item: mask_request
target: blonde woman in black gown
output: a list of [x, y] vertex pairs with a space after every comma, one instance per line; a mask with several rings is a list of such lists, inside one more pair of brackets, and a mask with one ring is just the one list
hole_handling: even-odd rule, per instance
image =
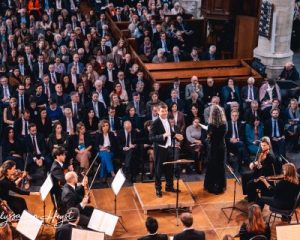
[[226, 152], [225, 138], [224, 137], [227, 131], [227, 124], [225, 115], [224, 111], [221, 107], [217, 105], [213, 105], [211, 108], [208, 123], [208, 128], [207, 133], [209, 142], [208, 159], [208, 163], [204, 183], [204, 187], [208, 192], [216, 194], [220, 194], [224, 192], [226, 188], [225, 168]]

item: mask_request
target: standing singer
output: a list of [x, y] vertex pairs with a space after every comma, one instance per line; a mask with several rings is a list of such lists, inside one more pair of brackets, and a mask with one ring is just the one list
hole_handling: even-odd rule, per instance
[[168, 108], [166, 104], [162, 103], [158, 105], [158, 109], [159, 116], [153, 123], [150, 130], [149, 138], [154, 144], [155, 166], [155, 179], [156, 197], [162, 197], [161, 184], [161, 180], [162, 170], [164, 170], [166, 179], [166, 189], [165, 187], [166, 192], [177, 192], [174, 188], [173, 181], [173, 165], [163, 165], [164, 162], [171, 161], [173, 160], [173, 146], [175, 139], [178, 141], [182, 141], [184, 137], [180, 134], [176, 134], [172, 129], [169, 121], [167, 117], [168, 115]]

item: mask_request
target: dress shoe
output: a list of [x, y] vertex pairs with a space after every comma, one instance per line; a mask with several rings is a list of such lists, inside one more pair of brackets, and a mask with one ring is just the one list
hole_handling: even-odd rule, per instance
[[[176, 193], [177, 191], [177, 189], [173, 188], [166, 188], [165, 191], [167, 192], [171, 192]], [[178, 189], [178, 192], [180, 192], [182, 191]]]
[[156, 190], [156, 195], [159, 199], [160, 198], [162, 197], [162, 193], [161, 190]]

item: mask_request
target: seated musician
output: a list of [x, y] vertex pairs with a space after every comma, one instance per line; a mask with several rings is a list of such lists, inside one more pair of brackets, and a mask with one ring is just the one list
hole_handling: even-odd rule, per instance
[[251, 202], [255, 201], [257, 198], [257, 189], [260, 189], [264, 193], [267, 189], [263, 183], [256, 180], [261, 176], [271, 176], [276, 174], [275, 169], [276, 165], [277, 165], [274, 154], [273, 154], [271, 146], [271, 140], [267, 137], [263, 137], [260, 144], [260, 148], [255, 161], [250, 163], [249, 167], [252, 172], [246, 172], [242, 174], [242, 180], [243, 194], [248, 196], [248, 201]]
[[63, 222], [63, 224], [58, 226], [56, 229], [55, 238], [55, 240], [71, 240], [72, 238], [72, 229], [77, 228], [81, 228], [77, 226], [80, 220], [80, 213], [78, 209], [78, 208], [71, 207], [67, 212], [65, 221], [67, 221], [68, 222]]
[[30, 192], [22, 190], [18, 187], [22, 180], [27, 174], [26, 172], [21, 173], [21, 177], [17, 175], [16, 164], [13, 160], [8, 160], [4, 162], [0, 168], [0, 197], [1, 199], [6, 201], [8, 205], [15, 214], [19, 214], [21, 215], [23, 211], [27, 209], [27, 206], [25, 200], [21, 197], [16, 196], [12, 196], [8, 193], [11, 191], [18, 194], [23, 195], [38, 195], [34, 192]]
[[[290, 210], [294, 207], [295, 200], [300, 190], [299, 185], [299, 181], [294, 163], [288, 163], [283, 165], [282, 169], [283, 171], [283, 176], [281, 175], [282, 180], [278, 181], [274, 186], [269, 183], [270, 180], [272, 180], [272, 177], [267, 177], [263, 176], [259, 177], [259, 181], [261, 181], [271, 193], [270, 196], [262, 196], [258, 199], [258, 203], [263, 210], [264, 205], [266, 204], [275, 208], [286, 210]], [[274, 176], [273, 180], [276, 180], [276, 176]]]
[[264, 221], [262, 214], [262, 212], [259, 206], [255, 204], [254, 204], [249, 207], [248, 212], [248, 220], [247, 222], [242, 224], [240, 228], [239, 233], [238, 235], [240, 240], [250, 240], [254, 237], [258, 235], [262, 235], [266, 238], [258, 238], [261, 239], [270, 239], [271, 232], [270, 229], [269, 225], [267, 225]]
[[[61, 208], [61, 195], [62, 189], [61, 189], [66, 182], [65, 179], [65, 170], [67, 170], [64, 166], [65, 165], [66, 153], [65, 149], [62, 147], [58, 147], [53, 150], [52, 155], [54, 159], [53, 163], [51, 167], [50, 172], [53, 182], [53, 187], [51, 190], [52, 198], [54, 195], [57, 205], [58, 209], [57, 209], [60, 214]], [[73, 165], [69, 165], [68, 170], [73, 171]]]
[[90, 217], [93, 211], [93, 207], [87, 206], [89, 199], [87, 187], [88, 180], [86, 176], [83, 179], [82, 183], [78, 185], [78, 178], [77, 174], [73, 171], [70, 172], [66, 173], [65, 177], [66, 183], [63, 187], [62, 190], [62, 195], [61, 199], [62, 205], [62, 213], [66, 214], [69, 208], [75, 207], [79, 209], [80, 213], [80, 218], [79, 225], [82, 226], [86, 227], [88, 225]]

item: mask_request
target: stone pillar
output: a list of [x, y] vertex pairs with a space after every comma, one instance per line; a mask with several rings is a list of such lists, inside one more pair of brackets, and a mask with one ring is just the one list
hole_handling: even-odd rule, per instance
[[261, 62], [266, 65], [266, 73], [269, 78], [277, 78], [281, 72], [285, 63], [292, 60], [293, 54], [290, 48], [291, 37], [293, 21], [294, 8], [294, 4], [295, 0], [270, 0], [268, 1], [274, 4], [272, 37], [271, 35], [270, 40], [264, 37], [259, 36], [257, 48], [254, 49], [254, 57], [261, 59]]

